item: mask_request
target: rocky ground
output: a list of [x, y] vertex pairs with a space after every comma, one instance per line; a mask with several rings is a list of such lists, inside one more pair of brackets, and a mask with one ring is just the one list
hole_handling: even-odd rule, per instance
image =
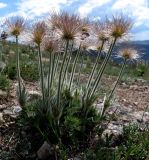
[[[139, 127], [143, 129], [145, 128], [143, 127], [149, 126], [149, 85], [143, 80], [137, 80], [131, 84], [121, 83], [116, 90], [115, 95], [115, 100], [109, 109], [108, 108], [107, 114], [111, 115], [111, 121], [107, 123], [107, 129], [103, 132], [106, 133], [112, 133], [116, 135], [116, 136], [122, 134], [123, 125], [127, 125], [131, 122], [136, 123], [141, 126]], [[1, 94], [0, 101], [0, 160], [6, 160], [3, 156], [9, 154], [7, 153], [13, 152], [13, 149], [18, 142], [18, 137], [20, 136], [16, 126], [15, 121], [21, 109], [17, 102], [16, 98], [16, 94], [15, 90], [16, 86], [16, 82], [13, 82], [13, 83], [10, 94], [7, 98], [7, 96], [3, 97]], [[30, 98], [35, 95], [35, 97], [39, 95], [39, 89], [37, 84], [36, 83], [32, 83], [26, 82], [27, 89], [30, 95]], [[106, 78], [106, 83], [105, 81], [103, 82], [109, 85], [107, 86], [111, 86], [114, 82], [112, 78]], [[97, 108], [100, 112], [100, 110], [102, 106], [102, 100], [99, 100], [98, 105], [97, 103]], [[16, 157], [12, 157], [13, 160]], [[17, 158], [17, 151], [16, 153], [15, 152]], [[33, 154], [32, 156], [37, 156]], [[28, 154], [26, 153], [21, 153], [24, 154]]]

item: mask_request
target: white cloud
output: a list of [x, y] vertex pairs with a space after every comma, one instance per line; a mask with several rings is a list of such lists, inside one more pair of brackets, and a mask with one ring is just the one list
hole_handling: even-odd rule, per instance
[[96, 8], [100, 7], [105, 4], [111, 1], [112, 0], [87, 0], [87, 2], [80, 7], [79, 7], [78, 11], [81, 16], [81, 17], [85, 17], [90, 13], [91, 13], [94, 8]]
[[126, 1], [122, 0], [118, 0], [113, 4], [112, 9], [115, 10], [121, 10], [125, 12], [125, 11], [130, 13], [130, 15], [134, 17], [136, 22], [136, 25], [134, 26], [139, 26], [143, 24], [146, 25], [148, 25], [149, 21], [149, 1], [147, 0], [124, 0]]
[[130, 7], [133, 8], [131, 7], [136, 8], [140, 6], [144, 6], [144, 5], [146, 2], [146, 0], [136, 0], [138, 1], [134, 0], [117, 0], [112, 7], [114, 9], [126, 9]]
[[33, 19], [34, 17], [43, 15], [47, 13], [50, 13], [50, 11], [56, 11], [60, 10], [61, 5], [69, 5], [74, 1], [72, 0], [21, 0], [21, 1], [17, 3], [17, 10], [16, 14], [18, 14], [26, 17], [30, 19]]
[[0, 8], [4, 8], [8, 6], [6, 5], [8, 4], [0, 2]]

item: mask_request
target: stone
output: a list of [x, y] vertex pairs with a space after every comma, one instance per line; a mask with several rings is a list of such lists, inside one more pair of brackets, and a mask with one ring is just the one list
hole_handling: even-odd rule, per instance
[[37, 91], [28, 91], [28, 101], [32, 101], [37, 99], [41, 97], [41, 94]]
[[108, 125], [107, 130], [106, 128], [102, 134], [101, 138], [105, 141], [108, 139], [106, 139], [107, 135], [109, 138], [111, 136], [110, 142], [111, 140], [111, 145], [113, 145], [117, 142], [119, 142], [122, 136], [123, 132], [123, 126], [120, 124], [114, 124], [114, 122], [112, 122]]
[[112, 134], [116, 136], [122, 135], [123, 131], [123, 126], [111, 123], [110, 123], [107, 128], [103, 133], [103, 136], [107, 134], [110, 134], [108, 135]]
[[45, 141], [42, 146], [41, 146], [37, 152], [38, 159], [43, 160], [45, 160], [49, 158], [52, 153], [52, 149], [51, 146], [46, 142], [48, 141]]
[[0, 113], [0, 124], [4, 123], [3, 115], [4, 114]]
[[0, 96], [3, 97], [7, 97], [7, 92], [5, 91], [0, 90]]
[[14, 115], [16, 113], [17, 114], [21, 112], [22, 110], [22, 108], [18, 105], [16, 106], [14, 106], [12, 107]]
[[0, 110], [2, 110], [8, 107], [4, 104], [3, 104], [1, 105], [0, 106]]
[[17, 118], [17, 117], [22, 110], [22, 108], [21, 107], [17, 105], [18, 106], [13, 106], [4, 110], [3, 109], [3, 114], [8, 115], [13, 118]]
[[137, 120], [139, 122], [148, 122], [149, 124], [149, 112], [139, 111], [138, 112], [134, 112], [131, 114], [132, 118], [133, 119]]

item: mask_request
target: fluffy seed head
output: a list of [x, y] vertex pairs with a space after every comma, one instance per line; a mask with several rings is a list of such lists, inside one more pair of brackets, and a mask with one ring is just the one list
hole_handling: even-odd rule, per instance
[[58, 42], [53, 40], [48, 37], [46, 37], [43, 41], [43, 49], [46, 51], [51, 53], [57, 51], [58, 49]]
[[139, 55], [137, 51], [138, 50], [136, 50], [132, 48], [124, 48], [119, 51], [119, 55], [118, 56], [128, 60], [136, 60], [141, 57]]
[[125, 15], [122, 15], [118, 16], [113, 16], [113, 18], [111, 22], [110, 21], [111, 31], [111, 36], [115, 38], [120, 38], [124, 35], [128, 33], [128, 32], [132, 27], [132, 20], [131, 20], [127, 17], [123, 16]]
[[99, 41], [108, 41], [110, 37], [110, 26], [108, 21], [104, 21], [106, 22], [97, 23], [94, 25], [95, 33]]
[[38, 45], [39, 45], [43, 42], [42, 41], [46, 34], [46, 26], [45, 22], [41, 21], [43, 22], [38, 22], [33, 25], [32, 34], [32, 38], [33, 42], [37, 44]]
[[7, 27], [8, 27], [9, 33], [13, 36], [18, 36], [24, 31], [25, 27], [25, 21], [23, 17], [15, 16], [17, 17], [11, 17], [5, 20], [7, 21], [5, 22]]
[[58, 14], [56, 13], [55, 12], [52, 16], [51, 14], [51, 22], [53, 26], [53, 28], [55, 28], [63, 40], [74, 40], [77, 35], [81, 30], [82, 27], [80, 18], [77, 15], [73, 14], [71, 15], [66, 12], [62, 12]]

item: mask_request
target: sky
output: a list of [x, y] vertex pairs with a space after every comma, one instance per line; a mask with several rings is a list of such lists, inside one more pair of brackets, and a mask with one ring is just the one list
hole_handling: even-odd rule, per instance
[[106, 16], [110, 17], [115, 14], [122, 13], [127, 15], [131, 18], [132, 18], [134, 22], [134, 26], [132, 30], [133, 40], [149, 40], [149, 0], [0, 0], [0, 17], [2, 22], [6, 17], [18, 15], [22, 16], [31, 21], [33, 21], [37, 19], [46, 17], [53, 11], [58, 11], [63, 10], [67, 11], [71, 13], [75, 13], [79, 14], [82, 18], [85, 17], [90, 17], [91, 20], [97, 21], [102, 19]]

